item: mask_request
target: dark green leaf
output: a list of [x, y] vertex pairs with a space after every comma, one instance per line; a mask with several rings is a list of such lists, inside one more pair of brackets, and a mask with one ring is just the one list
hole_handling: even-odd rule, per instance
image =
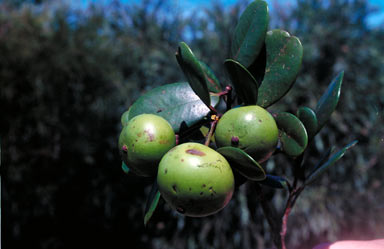
[[276, 121], [279, 131], [279, 135], [283, 151], [288, 155], [294, 157], [298, 156], [303, 153], [306, 147], [308, 142], [308, 138], [306, 130], [302, 122], [294, 115], [290, 113], [285, 112], [281, 112], [273, 115]]
[[268, 26], [269, 19], [267, 3], [265, 1], [257, 0], [249, 5], [242, 14], [236, 27], [232, 43], [231, 50], [232, 54], [232, 58], [239, 62], [246, 67], [249, 67], [252, 63], [257, 57], [264, 43], [266, 33]]
[[267, 59], [264, 78], [259, 89], [258, 104], [263, 107], [267, 107], [276, 102], [286, 94], [292, 86], [295, 81], [301, 66], [303, 52], [303, 48], [299, 39], [294, 36], [290, 36], [288, 32], [281, 30], [273, 30], [267, 32], [265, 41], [266, 45], [266, 57]]
[[210, 105], [210, 97], [208, 89], [206, 75], [203, 70], [202, 66], [186, 43], [182, 42], [179, 45], [178, 51], [176, 55], [177, 60], [185, 75], [191, 87], [196, 94], [209, 108]]
[[212, 70], [208, 65], [201, 61], [200, 62], [201, 66], [205, 74], [207, 85], [209, 91], [214, 93], [218, 93], [222, 91], [222, 89], [219, 81], [216, 76]]
[[144, 219], [144, 225], [146, 226], [148, 222], [152, 216], [158, 204], [161, 195], [158, 189], [157, 181], [155, 179], [155, 181], [152, 186], [151, 190], [146, 203]]
[[331, 166], [337, 161], [344, 156], [345, 152], [352, 147], [357, 144], [357, 142], [359, 141], [355, 140], [336, 153], [330, 157], [330, 159], [323, 164], [317, 168], [316, 168], [314, 172], [311, 173], [308, 177], [306, 181], [306, 185], [308, 185], [312, 183], [323, 173]]
[[261, 184], [274, 188], [287, 189], [288, 191], [288, 184], [287, 180], [279, 176], [269, 175], [267, 174], [265, 179], [262, 181], [260, 181]]
[[340, 96], [341, 87], [344, 74], [343, 70], [334, 78], [330, 84], [327, 89], [318, 102], [317, 106], [316, 107], [315, 112], [317, 116], [318, 124], [318, 130], [320, 130], [324, 125], [331, 115], [335, 109], [339, 100]]
[[316, 135], [318, 128], [318, 123], [316, 115], [314, 111], [308, 107], [300, 107], [297, 112], [297, 116], [301, 121], [304, 125], [306, 129], [308, 134], [308, 138], [310, 139]]
[[229, 146], [227, 147], [222, 147], [216, 150], [225, 157], [229, 162], [231, 166], [237, 169], [239, 173], [248, 179], [255, 181], [260, 181], [265, 179], [266, 175], [263, 169], [254, 159], [241, 149]]
[[122, 163], [122, 169], [124, 172], [124, 173], [128, 174], [130, 171], [129, 167], [126, 165], [124, 161]]
[[235, 90], [239, 97], [244, 103], [246, 105], [254, 105], [257, 103], [258, 89], [258, 84], [254, 78], [248, 70], [238, 62], [231, 59], [227, 59], [224, 63], [228, 73], [235, 88]]
[[[129, 115], [129, 120], [135, 116], [145, 113], [152, 113], [163, 117], [169, 122], [176, 133], [185, 128], [189, 128], [204, 119], [204, 118], [210, 111], [206, 105], [204, 104], [187, 83], [172, 83], [174, 84], [169, 84], [159, 87], [153, 89], [140, 97], [131, 107]], [[217, 104], [219, 99], [218, 97], [211, 97], [213, 106]]]

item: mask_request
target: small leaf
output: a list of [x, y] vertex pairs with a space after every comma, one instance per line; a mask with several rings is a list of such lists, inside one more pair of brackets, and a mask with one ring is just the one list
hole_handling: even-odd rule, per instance
[[284, 112], [278, 113], [273, 115], [276, 121], [279, 131], [279, 135], [282, 146], [282, 150], [288, 155], [294, 157], [298, 156], [303, 153], [306, 147], [308, 142], [308, 138], [306, 130], [302, 122], [294, 115], [290, 113]]
[[267, 32], [265, 41], [266, 47], [266, 57], [267, 59], [264, 78], [259, 89], [258, 104], [263, 107], [267, 107], [276, 102], [286, 94], [292, 86], [295, 81], [301, 66], [303, 52], [303, 48], [299, 39], [295, 36], [291, 36], [288, 32], [281, 30], [273, 30]]
[[254, 78], [248, 70], [238, 62], [231, 59], [227, 59], [224, 63], [228, 73], [235, 88], [235, 90], [239, 97], [244, 103], [246, 105], [255, 105], [257, 101], [258, 91], [258, 84]]
[[269, 21], [268, 8], [266, 1], [257, 0], [248, 5], [248, 6], [242, 14], [236, 27], [231, 47], [232, 58], [239, 62], [246, 67], [249, 67], [258, 55], [264, 43], [266, 33]]
[[151, 190], [146, 203], [144, 219], [144, 225], [146, 226], [153, 214], [159, 202], [161, 194], [160, 194], [157, 183], [156, 179], [152, 186]]
[[206, 80], [206, 76], [200, 63], [186, 43], [182, 42], [179, 45], [178, 51], [176, 55], [177, 60], [185, 75], [190, 85], [193, 90], [208, 107], [210, 106], [210, 97]]
[[307, 185], [311, 184], [312, 183], [323, 173], [331, 166], [337, 161], [344, 156], [345, 152], [352, 147], [357, 144], [357, 142], [359, 141], [355, 140], [333, 155], [332, 156], [331, 158], [320, 166], [315, 169], [308, 177], [305, 183]]
[[237, 169], [239, 173], [248, 179], [255, 181], [259, 181], [264, 180], [266, 176], [264, 170], [254, 159], [241, 149], [229, 146], [227, 147], [222, 147], [216, 150], [225, 157], [229, 162], [231, 166]]
[[200, 64], [205, 74], [207, 85], [209, 91], [214, 93], [218, 93], [222, 91], [222, 89], [219, 81], [216, 76], [212, 70], [208, 65], [201, 61], [200, 60]]
[[265, 179], [262, 181], [260, 181], [260, 185], [261, 184], [274, 188], [284, 189], [288, 190], [288, 184], [287, 180], [279, 176], [276, 176], [267, 174]]
[[327, 89], [318, 102], [316, 107], [315, 112], [317, 116], [318, 124], [318, 131], [322, 128], [331, 115], [335, 109], [339, 100], [342, 82], [343, 80], [344, 72], [342, 71], [334, 78], [330, 84]]
[[308, 135], [308, 139], [310, 139], [316, 135], [318, 128], [318, 123], [316, 115], [314, 111], [308, 107], [300, 107], [297, 112], [297, 116], [301, 121], [304, 125], [306, 129]]
[[[204, 119], [204, 118], [210, 111], [208, 107], [204, 104], [187, 83], [174, 83], [155, 88], [143, 95], [131, 106], [129, 114], [129, 119], [131, 119], [135, 116], [145, 113], [155, 114], [163, 117], [170, 123], [174, 131], [178, 133], [193, 126]], [[214, 106], [218, 103], [219, 97], [212, 96], [211, 99]]]
[[122, 169], [124, 172], [124, 173], [128, 174], [130, 171], [129, 167], [126, 165], [124, 161], [122, 163]]

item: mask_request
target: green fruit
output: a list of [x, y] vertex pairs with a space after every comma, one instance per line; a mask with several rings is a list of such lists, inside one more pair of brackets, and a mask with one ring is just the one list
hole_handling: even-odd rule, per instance
[[278, 129], [275, 121], [271, 114], [260, 106], [252, 105], [254, 106], [247, 106], [231, 109], [224, 114], [219, 121], [216, 128], [215, 135], [216, 143], [218, 147], [230, 146], [237, 147], [243, 150], [251, 156], [257, 161], [261, 163], [268, 159], [271, 156], [275, 149], [278, 141]]
[[122, 153], [123, 160], [134, 173], [143, 176], [152, 176], [156, 175], [157, 169], [157, 165], [165, 153], [175, 146], [176, 140], [174, 132], [170, 124], [163, 118], [159, 116], [151, 114], [141, 114], [131, 119], [123, 129], [120, 135], [119, 142], [119, 148]]
[[231, 198], [234, 190], [234, 176], [231, 167], [225, 158], [220, 154], [207, 146], [197, 143], [185, 143], [175, 147], [165, 154], [160, 163], [158, 170], [157, 181], [161, 194], [168, 204], [182, 214], [187, 216], [198, 217], [206, 216], [216, 213], [227, 205]]

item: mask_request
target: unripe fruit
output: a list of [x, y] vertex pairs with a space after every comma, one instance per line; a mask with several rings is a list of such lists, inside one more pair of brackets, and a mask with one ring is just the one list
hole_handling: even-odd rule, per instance
[[165, 153], [175, 146], [176, 140], [174, 132], [170, 124], [163, 118], [159, 116], [151, 114], [141, 114], [131, 119], [123, 129], [120, 135], [119, 142], [119, 146], [124, 161], [133, 172], [142, 176], [154, 176], [157, 172], [157, 165]]
[[185, 143], [175, 147], [165, 154], [159, 165], [158, 172], [157, 181], [161, 194], [168, 204], [182, 214], [187, 216], [198, 217], [206, 216], [216, 213], [227, 205], [231, 198], [234, 190], [234, 176], [231, 167], [225, 158], [220, 154], [214, 150], [204, 145], [197, 143]]
[[219, 121], [216, 128], [215, 135], [216, 143], [218, 147], [230, 146], [237, 147], [245, 151], [257, 161], [259, 162], [263, 162], [269, 158], [275, 150], [278, 140], [278, 129], [275, 121], [271, 114], [260, 106], [253, 105], [255, 106], [247, 106], [231, 109], [224, 114]]

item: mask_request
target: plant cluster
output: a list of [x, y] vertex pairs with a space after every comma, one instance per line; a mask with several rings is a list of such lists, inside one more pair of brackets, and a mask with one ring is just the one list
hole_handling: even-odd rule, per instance
[[[223, 63], [232, 83], [223, 88], [212, 70], [203, 62], [197, 58], [186, 43], [181, 42], [176, 53], [176, 59], [188, 81], [169, 84], [155, 88], [142, 95], [122, 116], [123, 129], [118, 142], [123, 161], [122, 168], [127, 174], [131, 171], [140, 176], [152, 177], [154, 182], [145, 211], [144, 223], [147, 224], [158, 204], [161, 197], [178, 212], [186, 216], [199, 217], [213, 214], [224, 208], [231, 198], [236, 187], [250, 180], [254, 183], [260, 197], [263, 187], [279, 188], [288, 190], [288, 197], [283, 214], [277, 216], [269, 214], [267, 206], [262, 203], [264, 211], [271, 226], [275, 244], [280, 248], [285, 248], [286, 225], [289, 214], [298, 197], [305, 187], [312, 183], [327, 169], [343, 156], [348, 149], [355, 145], [356, 140], [335, 153], [330, 150], [313, 166], [306, 165], [305, 154], [307, 147], [325, 124], [335, 109], [339, 100], [344, 72], [340, 72], [333, 80], [314, 108], [305, 106], [299, 107], [296, 113], [282, 112], [272, 112], [267, 109], [282, 98], [292, 87], [300, 70], [303, 54], [303, 48], [299, 39], [280, 29], [268, 30], [269, 17], [267, 3], [261, 0], [254, 0], [243, 12], [236, 27], [231, 47], [231, 57]], [[280, 153], [285, 154], [288, 160], [294, 161], [293, 177], [291, 181], [282, 176], [268, 174], [263, 165], [270, 157]]]

